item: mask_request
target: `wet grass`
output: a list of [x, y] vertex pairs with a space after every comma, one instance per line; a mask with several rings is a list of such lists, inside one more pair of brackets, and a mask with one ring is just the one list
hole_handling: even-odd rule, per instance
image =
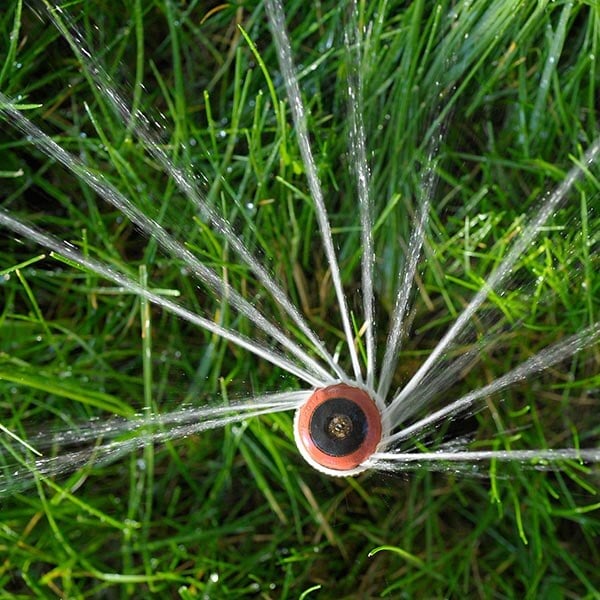
[[[518, 464], [494, 464], [462, 471], [368, 474], [352, 480], [325, 479], [302, 462], [294, 446], [290, 415], [273, 415], [123, 456], [106, 465], [89, 464], [66, 477], [17, 486], [0, 499], [0, 587], [3, 597], [165, 597], [196, 598], [462, 597], [505, 598], [594, 597], [598, 596], [599, 470], [573, 462], [545, 472]], [[582, 3], [477, 2], [431, 6], [425, 2], [359, 2], [360, 22], [368, 25], [362, 66], [365, 92], [364, 115], [377, 211], [379, 349], [381, 356], [400, 263], [436, 122], [446, 122], [424, 262], [419, 277], [411, 338], [406, 341], [394, 384], [407, 380], [503, 255], [529, 215], [597, 136], [599, 9]], [[158, 122], [161, 143], [176, 164], [203, 174], [202, 189], [279, 279], [328, 345], [349, 366], [285, 95], [262, 6], [250, 2], [207, 9], [202, 3], [159, 1], [118, 9], [108, 2], [65, 3], [79, 31], [126, 99]], [[300, 386], [296, 379], [260, 360], [3, 230], [0, 242], [0, 424], [18, 436], [112, 416], [210, 403]], [[56, 28], [14, 0], [0, 17], [0, 90], [61, 145], [101, 173], [288, 332], [297, 331], [238, 261], [226, 239], [203, 224], [131, 131], [116, 115]], [[515, 273], [490, 300], [452, 351], [458, 354], [488, 335], [496, 341], [448, 392], [452, 399], [505, 373], [543, 347], [596, 321], [599, 313], [600, 186], [596, 164], [521, 258]], [[203, 315], [259, 339], [265, 337], [228, 305], [199, 286], [181, 262], [165, 255], [120, 214], [3, 122], [0, 144], [0, 185], [2, 206], [53, 233]], [[335, 3], [312, 4], [291, 0], [286, 6], [315, 153], [352, 309], [360, 321], [359, 236], [354, 186], [347, 155], [346, 53], [343, 46], [344, 11]], [[450, 426], [450, 434], [470, 434], [477, 448], [597, 447], [598, 443], [598, 345], [487, 401], [486, 410]], [[4, 434], [2, 460], [10, 463], [18, 443]], [[263, 71], [248, 40], [265, 63]]]

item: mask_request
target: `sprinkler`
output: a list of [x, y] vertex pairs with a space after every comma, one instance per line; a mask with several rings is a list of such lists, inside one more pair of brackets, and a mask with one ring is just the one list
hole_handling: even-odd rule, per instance
[[372, 397], [362, 388], [343, 383], [339, 383], [323, 388], [316, 389], [306, 402], [297, 410], [294, 422], [294, 432], [296, 443], [301, 454], [314, 468], [326, 474], [336, 476], [356, 475], [367, 468], [365, 463], [377, 449], [387, 429], [382, 422], [382, 403]]

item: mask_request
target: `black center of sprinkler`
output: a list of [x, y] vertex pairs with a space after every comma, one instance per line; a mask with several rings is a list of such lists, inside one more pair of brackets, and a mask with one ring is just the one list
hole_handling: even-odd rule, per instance
[[365, 439], [367, 432], [367, 418], [362, 409], [354, 402], [346, 398], [339, 397], [329, 399], [318, 406], [314, 411], [310, 421], [309, 431], [313, 442], [321, 451], [331, 456], [338, 457], [350, 454], [358, 449]]

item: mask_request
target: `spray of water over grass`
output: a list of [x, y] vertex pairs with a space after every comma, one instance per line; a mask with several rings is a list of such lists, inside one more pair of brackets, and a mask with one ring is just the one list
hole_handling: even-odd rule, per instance
[[[153, 593], [294, 597], [318, 583], [325, 593], [381, 593], [513, 595], [523, 588], [542, 596], [561, 589], [594, 594], [597, 474], [575, 461], [548, 475], [498, 463], [473, 469], [488, 480], [435, 475], [423, 468], [405, 479], [373, 477], [343, 483], [326, 481], [306, 470], [296, 457], [288, 418], [275, 415], [155, 450], [150, 444], [112, 465], [95, 465], [94, 455], [67, 480], [40, 482], [35, 495], [16, 494], [2, 505], [5, 587], [16, 592], [96, 596], [107, 589], [138, 594]], [[522, 230], [523, 217], [545, 192], [559, 183], [596, 136], [597, 34], [593, 9], [581, 6], [528, 4], [517, 17], [510, 3], [479, 2], [428, 11], [423, 2], [406, 7], [358, 4], [358, 23], [368, 25], [361, 71], [365, 93], [364, 126], [369, 138], [372, 196], [382, 215], [375, 221], [379, 320], [391, 313], [405, 245], [428, 151], [428, 128], [454, 110], [436, 172], [440, 180], [424, 249], [428, 268], [419, 268], [412, 337], [405, 342], [395, 385], [412, 375]], [[157, 114], [162, 145], [179, 168], [192, 164], [206, 175], [206, 195], [284, 283], [292, 301], [308, 315], [329, 348], [344, 350], [344, 324], [330, 316], [336, 298], [315, 238], [316, 219], [306, 189], [301, 158], [286, 116], [285, 95], [260, 7], [225, 7], [210, 13], [165, 2], [155, 14], [137, 2], [126, 17], [92, 4], [77, 13], [77, 25], [113, 79], [131, 84], [131, 104]], [[3, 425], [22, 437], [52, 421], [64, 428], [107, 416], [176, 411], [181, 403], [203, 404], [278, 389], [295, 389], [295, 379], [209, 334], [156, 310], [121, 286], [5, 236], [2, 240]], [[137, 201], [144, 213], [165, 223], [228, 284], [269, 314], [280, 314], [226, 242], [191, 211], [153, 157], [109, 107], [56, 32], [13, 2], [6, 16], [1, 89], [63, 146]], [[463, 382], [451, 391], [455, 399], [503, 375], [541, 349], [597, 321], [597, 184], [592, 172], [518, 262], [519, 276], [487, 301], [488, 315], [470, 326], [488, 334], [476, 370], [461, 362]], [[137, 265], [146, 265], [152, 291], [255, 340], [268, 342], [230, 303], [199, 292], [181, 261], [157, 252], [157, 240], [147, 240], [117, 212], [97, 201], [91, 190], [17, 136], [3, 137], [3, 205], [146, 286]], [[344, 120], [347, 110], [343, 21], [337, 5], [312, 7], [290, 1], [285, 6], [299, 68], [317, 170], [325, 189], [342, 282], [351, 290], [361, 256], [351, 170], [346, 168]], [[597, 360], [595, 348], [501, 396], [486, 399], [491, 409], [463, 432], [502, 448], [588, 447], [597, 442], [596, 400]], [[430, 114], [437, 80], [456, 82], [440, 114]], [[266, 82], [237, 25], [254, 41], [266, 66]], [[462, 339], [452, 351], [467, 357], [474, 337]], [[296, 339], [305, 337], [291, 319], [280, 316]], [[495, 310], [506, 318], [495, 331]]]

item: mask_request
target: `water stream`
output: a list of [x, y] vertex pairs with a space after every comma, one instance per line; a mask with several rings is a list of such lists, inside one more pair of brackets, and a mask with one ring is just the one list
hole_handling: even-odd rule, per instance
[[[492, 396], [505, 388], [552, 366], [579, 352], [586, 347], [595, 344], [600, 338], [600, 323], [596, 323], [577, 334], [567, 337], [537, 353], [507, 373], [484, 386], [467, 394], [411, 425], [402, 429], [388, 438], [387, 445], [412, 438], [426, 431], [429, 427], [473, 408], [476, 402], [481, 399]], [[418, 411], [418, 403], [411, 404], [407, 402], [406, 406], [402, 405], [397, 406], [391, 405], [387, 408], [394, 414], [390, 417], [396, 423], [402, 423]], [[438, 386], [438, 391], [444, 390], [442, 386]], [[398, 409], [404, 407], [404, 412]]]
[[51, 250], [68, 259], [77, 265], [94, 273], [114, 283], [133, 294], [137, 295], [201, 328], [214, 333], [266, 360], [316, 387], [322, 386], [328, 380], [320, 380], [288, 360], [282, 355], [230, 329], [225, 328], [212, 321], [194, 313], [173, 301], [150, 291], [129, 277], [119, 272], [107, 265], [85, 256], [70, 243], [59, 239], [40, 230], [5, 212], [0, 211], [0, 225], [37, 243], [42, 246]]
[[[34, 457], [26, 453], [19, 455], [13, 446], [10, 453], [0, 447], [0, 494], [15, 493], [25, 488], [37, 479], [64, 475], [84, 466], [105, 464], [149, 444], [158, 444], [174, 439], [179, 439], [262, 415], [296, 409], [308, 396], [310, 392], [293, 392], [268, 395], [237, 402], [228, 406], [208, 407], [186, 407], [166, 414], [143, 414], [136, 418], [92, 421], [83, 424], [80, 428], [38, 433], [31, 436], [28, 441], [37, 451], [49, 449], [49, 456]], [[63, 451], [57, 456], [52, 456], [52, 447], [77, 447], [87, 444], [79, 449]], [[119, 441], [114, 439], [119, 437], [125, 437]]]
[[553, 192], [543, 199], [538, 210], [528, 222], [501, 263], [496, 267], [486, 280], [481, 288], [446, 333], [413, 377], [399, 392], [392, 400], [390, 406], [390, 411], [394, 411], [417, 387], [424, 379], [431, 368], [469, 323], [474, 315], [492, 291], [497, 289], [511, 273], [514, 266], [525, 250], [533, 241], [540, 232], [547, 221], [556, 211], [576, 182], [597, 159], [600, 152], [600, 137], [586, 151], [581, 161], [570, 170], [560, 185]]
[[368, 387], [373, 388], [376, 366], [374, 275], [375, 263], [375, 253], [373, 236], [374, 220], [374, 205], [370, 188], [370, 176], [366, 146], [366, 137], [363, 120], [363, 86], [361, 78], [362, 38], [358, 17], [358, 7], [355, 0], [351, 0], [348, 7], [349, 21], [345, 31], [345, 43], [350, 65], [347, 78], [348, 110], [350, 117], [349, 156], [351, 164], [355, 172], [361, 231], [361, 265], [362, 293], [366, 347], [366, 381]]
[[280, 0], [266, 0], [265, 5], [270, 22], [274, 42], [277, 49], [280, 67], [284, 80], [302, 158], [306, 172], [307, 180], [316, 211], [323, 247], [329, 266], [346, 337], [347, 347], [351, 360], [356, 381], [362, 383], [362, 372], [354, 340], [346, 296], [343, 287], [337, 258], [334, 246], [329, 218], [309, 139], [306, 114], [292, 56], [283, 7]]
[[[375, 309], [378, 269], [373, 228], [379, 214], [373, 201], [363, 111], [363, 85], [360, 66], [363, 38], [356, 19], [351, 18], [344, 38], [350, 65], [346, 84], [350, 119], [350, 157], [355, 176], [361, 248], [361, 303], [363, 313], [353, 326], [330, 220], [310, 141], [307, 118], [281, 0], [265, 0], [265, 4], [319, 230], [322, 247], [335, 295], [353, 376], [347, 374], [337, 351], [330, 351], [269, 269], [253, 254], [230, 222], [206, 200], [194, 171], [179, 167], [169, 156], [152, 130], [152, 120], [128, 105], [64, 11], [49, 6], [49, 14], [102, 95], [194, 207], [200, 217], [229, 242], [239, 260], [250, 269], [258, 281], [301, 332], [303, 339], [287, 330], [276, 315], [265, 314], [165, 228], [159, 221], [150, 217], [111, 184], [107, 177], [87, 166], [84, 160], [66, 151], [19, 110], [12, 99], [0, 93], [0, 112], [9, 126], [22, 133], [33, 146], [63, 166], [160, 245], [165, 252], [181, 260], [191, 272], [219, 300], [229, 303], [266, 335], [277, 347], [220, 324], [152, 291], [106, 263], [87, 256], [75, 246], [5, 210], [0, 210], [0, 228], [55, 252], [83, 270], [91, 272], [268, 362], [314, 389], [339, 381], [358, 387], [386, 405], [382, 417], [388, 428], [376, 453], [368, 461], [368, 468], [390, 471], [445, 467], [450, 463], [470, 465], [493, 461], [513, 461], [537, 467], [572, 459], [592, 463], [600, 462], [598, 448], [471, 450], [467, 448], [412, 448], [406, 452], [406, 444], [424, 440], [442, 424], [482, 409], [486, 399], [553, 366], [599, 342], [600, 322], [547, 346], [506, 373], [462, 395], [445, 399], [441, 407], [433, 402], [459, 377], [465, 366], [476, 359], [481, 349], [493, 345], [491, 333], [470, 351], [456, 358], [447, 358], [452, 348], [491, 294], [505, 286], [519, 260], [600, 155], [600, 136], [591, 144], [553, 192], [543, 198], [506, 253], [408, 381], [390, 395], [403, 341], [410, 333], [409, 316], [417, 273], [422, 263], [435, 192], [442, 125], [437, 123], [422, 170], [419, 197], [405, 256], [396, 275], [396, 295], [386, 332], [378, 326]], [[41, 478], [59, 476], [90, 463], [101, 464], [145, 446], [187, 436], [265, 414], [298, 409], [312, 393], [311, 388], [294, 392], [275, 392], [230, 405], [211, 407], [188, 407], [171, 412], [146, 414], [132, 419], [90, 421], [73, 430], [33, 434], [23, 440], [3, 427], [6, 449], [1, 451], [0, 493], [14, 492]], [[366, 342], [365, 360], [359, 355], [357, 339], [363, 330]], [[380, 369], [377, 363], [377, 339], [386, 339]], [[68, 448], [56, 457], [44, 454], [58, 443]], [[356, 3], [350, 2], [351, 15], [357, 15]]]
[[[206, 178], [194, 174], [191, 169], [180, 168], [170, 159], [156, 133], [152, 131], [152, 122], [139, 110], [134, 111], [116, 88], [108, 74], [94, 58], [93, 52], [87, 47], [84, 39], [73, 23], [69, 24], [68, 18], [61, 9], [50, 7], [49, 12], [53, 22], [69, 42], [74, 53], [90, 73], [99, 93], [107, 99], [126, 127], [132, 130], [150, 153], [160, 164], [195, 208], [199, 217], [208, 220], [214, 230], [222, 234], [237, 254], [242, 263], [248, 265], [259, 281], [307, 337], [313, 347], [325, 360], [338, 377], [345, 378], [346, 374], [323, 345], [300, 312], [292, 303], [285, 292], [234, 231], [230, 223], [217, 212], [206, 200], [198, 182], [204, 182]], [[172, 253], [174, 245], [177, 251], [182, 252], [189, 265], [197, 272], [201, 280], [210, 284], [218, 295], [232, 294], [239, 308], [276, 339], [281, 342], [282, 338], [297, 356], [302, 355], [302, 360], [306, 361], [323, 374], [323, 370], [290, 339], [277, 330], [242, 297], [230, 288], [222, 289], [223, 283], [188, 252], [171, 240], [164, 246]], [[154, 236], [159, 228], [156, 224], [149, 228], [149, 233]]]
[[[222, 281], [216, 273], [205, 265], [181, 243], [173, 239], [159, 223], [145, 215], [138, 209], [121, 193], [112, 186], [101, 173], [94, 173], [83, 164], [81, 160], [71, 155], [59, 146], [48, 136], [24, 117], [7, 97], [0, 93], [0, 112], [8, 116], [12, 124], [34, 140], [37, 147], [62, 164], [93, 189], [105, 200], [117, 208], [150, 237], [156, 240], [168, 252], [181, 259], [188, 268], [219, 297], [223, 299], [227, 298], [231, 304], [291, 352], [324, 381], [328, 381], [329, 375], [320, 365], [292, 340], [267, 319], [238, 292]], [[4, 225], [9, 226], [8, 219]]]

